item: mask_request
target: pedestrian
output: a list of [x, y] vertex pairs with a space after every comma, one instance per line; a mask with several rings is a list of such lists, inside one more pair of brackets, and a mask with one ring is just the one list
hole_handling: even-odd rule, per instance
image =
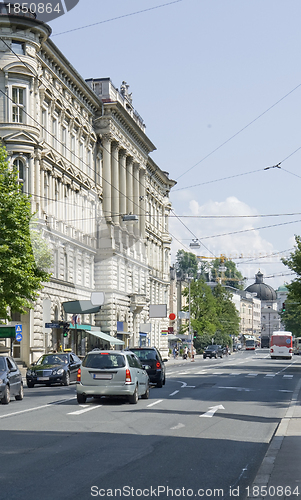
[[173, 349], [173, 355], [175, 360], [177, 357], [177, 353], [178, 355], [177, 351], [177, 347], [175, 346]]
[[195, 361], [195, 358], [194, 360], [196, 351], [194, 347], [194, 345], [191, 350], [191, 357], [192, 357], [191, 361]]

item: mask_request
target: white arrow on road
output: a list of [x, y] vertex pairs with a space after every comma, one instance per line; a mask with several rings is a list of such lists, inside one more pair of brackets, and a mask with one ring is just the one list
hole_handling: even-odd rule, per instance
[[216, 405], [218, 406], [209, 407], [210, 409], [205, 413], [199, 416], [202, 417], [206, 417], [210, 418], [214, 415], [217, 410], [222, 409], [226, 409], [222, 406], [224, 405]]

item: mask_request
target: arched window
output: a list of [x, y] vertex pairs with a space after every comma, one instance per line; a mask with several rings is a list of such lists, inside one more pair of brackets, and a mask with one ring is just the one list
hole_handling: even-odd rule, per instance
[[13, 165], [14, 170], [17, 172], [18, 178], [18, 182], [21, 186], [22, 187], [22, 191], [24, 191], [25, 177], [25, 166], [23, 160], [22, 160], [19, 158], [18, 158], [14, 160]]

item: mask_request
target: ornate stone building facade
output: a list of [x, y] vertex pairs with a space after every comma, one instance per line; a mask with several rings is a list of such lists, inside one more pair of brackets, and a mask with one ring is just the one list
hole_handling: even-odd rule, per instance
[[[31, 16], [0, 16], [0, 136], [7, 149], [11, 163], [18, 171], [24, 192], [31, 195], [33, 211], [37, 214], [38, 224], [53, 256], [52, 276], [29, 314], [12, 318], [23, 325], [23, 341], [14, 345], [14, 355], [28, 363], [45, 350], [51, 349], [63, 343], [80, 354], [90, 347], [109, 341], [104, 333], [118, 339], [121, 345], [153, 344], [166, 351], [167, 342], [161, 332], [168, 324], [167, 319], [149, 319], [149, 304], [168, 304], [169, 290], [169, 257], [171, 240], [168, 230], [168, 219], [170, 210], [169, 193], [175, 182], [153, 162], [149, 155], [155, 148], [145, 133], [145, 125], [132, 105], [132, 99], [124, 82], [118, 91], [108, 78], [84, 81], [50, 39], [51, 29]], [[72, 319], [64, 310], [63, 303], [78, 300], [90, 301], [91, 291], [105, 292], [105, 303], [94, 317], [87, 309], [76, 326], [64, 341], [61, 328], [46, 329], [44, 324]]]

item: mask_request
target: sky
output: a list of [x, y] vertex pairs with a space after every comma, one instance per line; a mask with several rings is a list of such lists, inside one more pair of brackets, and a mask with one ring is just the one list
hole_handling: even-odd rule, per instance
[[[301, 177], [300, 163], [301, 157], [301, 113], [300, 30], [301, 0], [251, 0], [113, 0], [80, 0], [77, 6], [67, 14], [49, 23], [53, 31], [51, 38], [84, 79], [109, 77], [118, 89], [124, 79], [129, 84], [134, 107], [143, 118], [148, 136], [157, 148], [151, 155], [155, 162], [177, 182], [170, 195], [173, 208], [169, 229], [173, 238], [171, 260], [175, 261], [176, 252], [180, 249], [211, 258], [223, 255], [234, 260], [240, 272], [247, 278], [246, 286], [254, 282], [254, 276], [260, 269], [264, 276], [264, 281], [275, 288], [294, 279], [290, 269], [281, 263], [281, 257], [288, 257], [294, 248], [295, 235], [301, 235], [301, 214], [300, 199]], [[193, 239], [199, 239], [202, 248], [193, 251], [189, 246]]]

